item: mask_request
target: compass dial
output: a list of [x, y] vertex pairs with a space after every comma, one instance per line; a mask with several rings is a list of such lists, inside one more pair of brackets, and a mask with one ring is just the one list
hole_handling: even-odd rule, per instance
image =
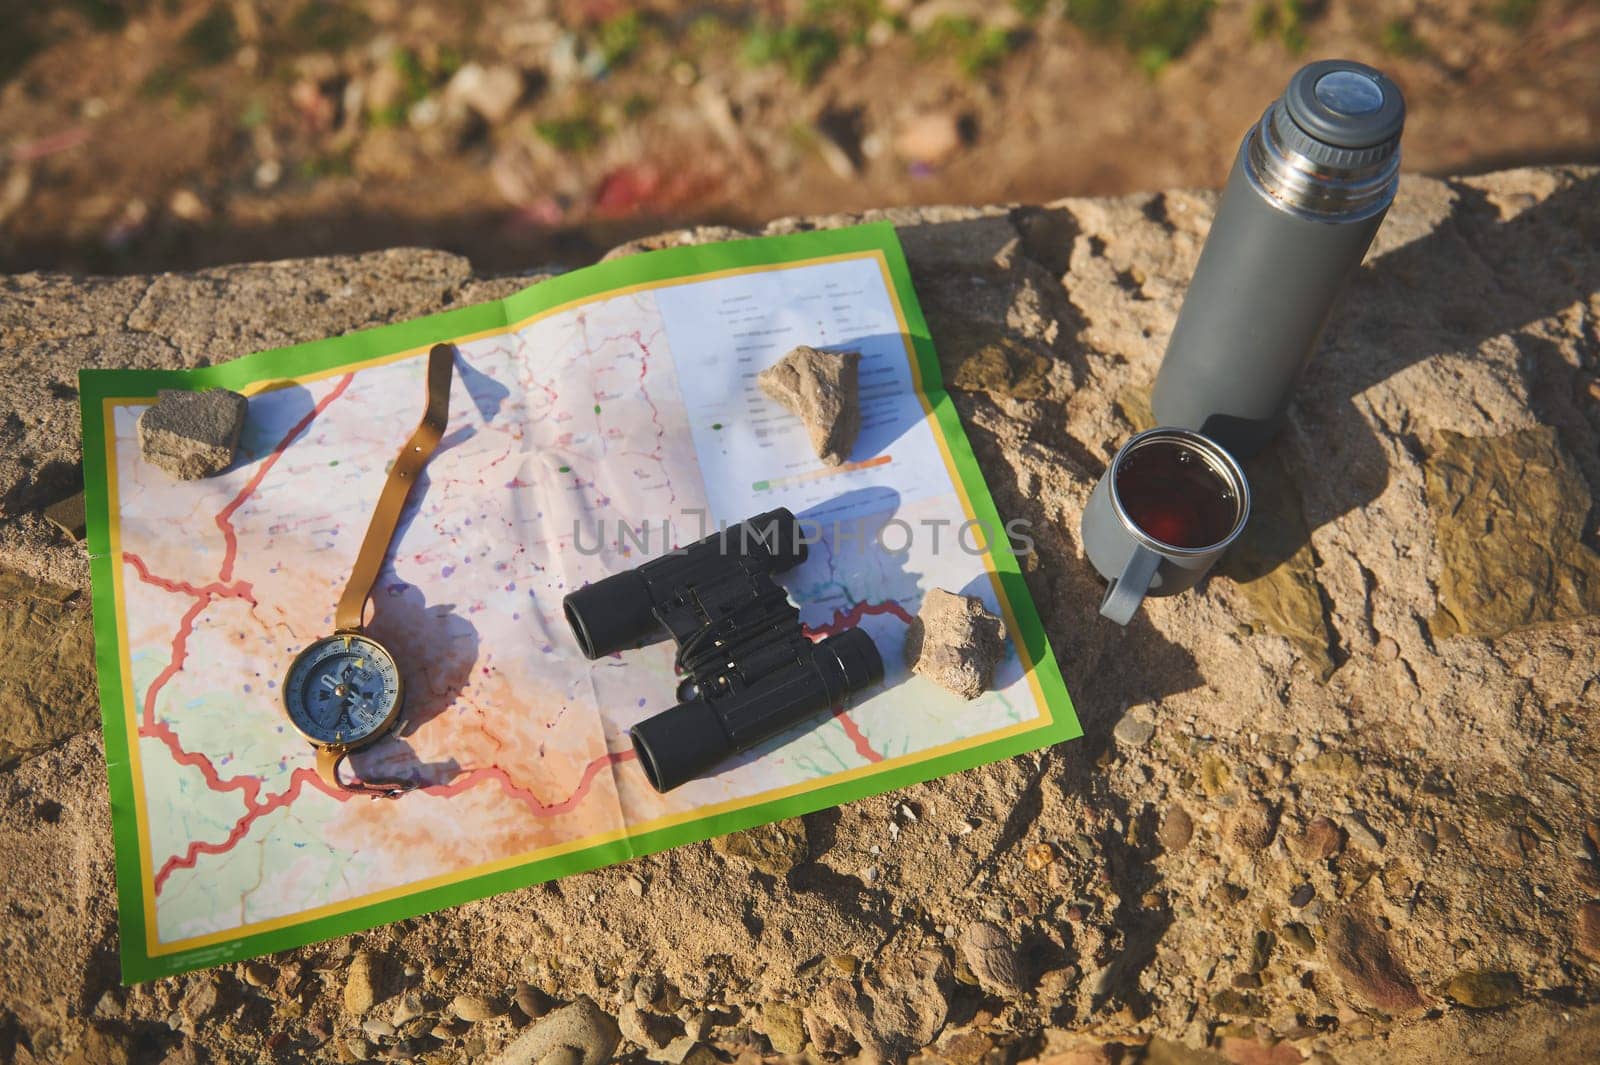
[[322, 638], [301, 651], [292, 664], [283, 690], [285, 707], [293, 726], [315, 744], [357, 747], [378, 737], [394, 722], [400, 708], [402, 687], [398, 669], [390, 653], [375, 641], [361, 634], [349, 633]]

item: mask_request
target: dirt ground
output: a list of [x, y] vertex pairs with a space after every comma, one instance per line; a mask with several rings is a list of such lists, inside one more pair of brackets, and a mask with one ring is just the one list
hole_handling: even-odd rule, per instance
[[0, 270], [53, 269], [124, 273], [415, 244], [465, 253], [482, 270], [582, 263], [618, 241], [680, 223], [755, 225], [781, 215], [907, 204], [1011, 202], [1220, 184], [1242, 133], [1303, 61], [1333, 54], [1364, 60], [1389, 71], [1408, 93], [1407, 169], [1459, 175], [1516, 163], [1588, 161], [1600, 157], [1600, 5], [1574, 0], [1327, 0], [1015, 0], [793, 0], [754, 4], [561, 0], [261, 4], [255, 0], [82, 0], [52, 5], [0, 0], [10, 32], [0, 51]]

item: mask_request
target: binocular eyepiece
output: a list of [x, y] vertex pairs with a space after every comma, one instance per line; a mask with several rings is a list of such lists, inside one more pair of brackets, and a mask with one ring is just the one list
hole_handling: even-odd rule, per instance
[[805, 562], [808, 547], [797, 518], [781, 507], [722, 530], [695, 543], [568, 594], [562, 606], [578, 644], [588, 658], [594, 659], [671, 636], [678, 645], [676, 664], [683, 674], [677, 705], [632, 727], [629, 737], [651, 785], [662, 793], [705, 773], [724, 760], [848, 699], [850, 694], [883, 680], [883, 659], [868, 633], [854, 628], [813, 643], [800, 625], [798, 610], [772, 577]]

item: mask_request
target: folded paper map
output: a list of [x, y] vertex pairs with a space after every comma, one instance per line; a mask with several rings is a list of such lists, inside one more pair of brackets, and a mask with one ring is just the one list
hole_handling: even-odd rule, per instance
[[[98, 666], [114, 821], [124, 978], [133, 981], [283, 949], [910, 784], [1081, 734], [1018, 564], [1028, 533], [998, 516], [948, 397], [893, 227], [880, 225], [644, 253], [545, 280], [501, 301], [189, 371], [84, 371], [81, 383]], [[807, 562], [781, 578], [813, 636], [860, 625], [883, 651], [887, 679], [855, 700], [665, 795], [653, 791], [634, 760], [626, 729], [676, 702], [671, 642], [590, 663], [575, 646], [560, 604], [566, 592], [741, 519], [785, 505], [819, 531]], [[411, 496], [373, 595], [367, 629], [395, 653], [407, 691], [402, 726], [351, 759], [356, 774], [418, 784], [395, 799], [327, 787], [282, 709], [279, 686], [296, 652], [333, 629], [333, 612], [392, 459], [421, 412], [427, 348], [443, 340], [458, 345], [448, 431]], [[990, 691], [966, 702], [905, 668], [905, 628], [932, 587], [979, 596], [1006, 622], [1010, 641]], [[230, 388], [249, 397], [239, 459], [224, 473], [180, 482], [140, 457], [136, 421], [161, 389]], [[860, 352], [862, 429], [846, 462], [827, 466], [815, 457], [804, 425], [760, 391], [756, 375], [797, 345]]]

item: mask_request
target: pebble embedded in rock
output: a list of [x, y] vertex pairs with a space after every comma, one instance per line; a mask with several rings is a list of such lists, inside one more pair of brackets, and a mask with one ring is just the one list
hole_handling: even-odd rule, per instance
[[1022, 995], [1026, 990], [1021, 965], [1016, 948], [1010, 937], [998, 926], [988, 922], [979, 922], [966, 926], [959, 943], [963, 958], [986, 990], [1006, 996]]
[[268, 964], [256, 962], [245, 963], [242, 972], [244, 982], [253, 987], [262, 988], [271, 986], [276, 980], [278, 973], [274, 968]]
[[215, 389], [203, 392], [160, 390], [158, 401], [143, 412], [138, 419], [138, 436], [143, 458], [179, 479], [190, 480], [211, 476], [228, 468], [235, 459], [238, 441], [249, 404], [244, 396], [224, 389]]
[[1131, 708], [1122, 715], [1113, 729], [1113, 736], [1118, 742], [1131, 747], [1141, 747], [1148, 743], [1153, 736], [1155, 730], [1154, 713], [1148, 705], [1139, 705]]
[[1574, 936], [1574, 948], [1580, 954], [1595, 962], [1600, 962], [1600, 902], [1588, 901], [1579, 907]]
[[1460, 1005], [1474, 1009], [1491, 1009], [1506, 1005], [1515, 1000], [1521, 992], [1521, 982], [1514, 973], [1495, 971], [1467, 971], [1458, 973], [1449, 981], [1444, 990], [1445, 995]]
[[1323, 861], [1337, 853], [1343, 843], [1344, 833], [1335, 822], [1324, 816], [1314, 817], [1301, 831], [1287, 839], [1290, 850], [1302, 861], [1310, 862]]
[[486, 67], [475, 62], [468, 62], [460, 67], [446, 84], [442, 96], [446, 105], [459, 105], [475, 113], [491, 126], [498, 125], [507, 118], [524, 93], [524, 80], [521, 72], [511, 65], [495, 65]]
[[1235, 788], [1234, 774], [1228, 763], [1215, 755], [1207, 754], [1202, 757], [1200, 764], [1200, 782], [1203, 790], [1207, 796], [1214, 799], [1224, 796]]
[[793, 349], [779, 361], [758, 375], [758, 382], [765, 393], [806, 424], [812, 446], [818, 458], [828, 465], [839, 465], [847, 460], [860, 429], [860, 417], [858, 388], [860, 355], [858, 351], [828, 352], [802, 345]]
[[1366, 1004], [1393, 1013], [1404, 1013], [1419, 1009], [1424, 1003], [1411, 977], [1394, 953], [1387, 935], [1378, 925], [1364, 915], [1345, 912], [1329, 922], [1324, 948], [1330, 967], [1346, 989]]
[[1358, 815], [1346, 818], [1344, 826], [1351, 843], [1371, 854], [1378, 854], [1383, 850], [1384, 842], [1382, 837], [1367, 826]]
[[364, 1033], [373, 1039], [392, 1038], [396, 1033], [397, 1029], [393, 1023], [374, 1017], [364, 1020], [361, 1027]]
[[807, 859], [809, 850], [805, 825], [800, 818], [760, 825], [743, 831], [715, 837], [711, 840], [712, 849], [723, 856], [745, 862], [769, 876], [782, 877], [794, 867]]
[[642, 1048], [646, 1058], [653, 1061], [665, 1060], [662, 1053], [681, 1033], [671, 1018], [663, 1017], [641, 1009], [633, 1003], [625, 1003], [616, 1018], [618, 1027], [624, 1039]]
[[1054, 849], [1049, 843], [1041, 842], [1028, 848], [1024, 855], [1024, 864], [1029, 871], [1036, 872], [1043, 871], [1048, 868], [1055, 862], [1056, 854]]
[[1355, 756], [1342, 752], [1325, 752], [1308, 759], [1296, 767], [1296, 775], [1305, 774], [1330, 777], [1345, 781], [1352, 781], [1361, 776], [1363, 770], [1360, 762]]
[[610, 1061], [621, 1039], [621, 1034], [615, 1021], [587, 997], [580, 997], [568, 1005], [551, 1012], [531, 1025], [507, 1045], [492, 1061], [493, 1065], [531, 1065], [542, 1062], [552, 1053], [570, 1047], [579, 1052], [578, 1065], [598, 1065]]
[[806, 1036], [802, 1012], [789, 1003], [773, 1002], [765, 1005], [761, 1012], [761, 1027], [775, 1052], [781, 1054], [799, 1054], [806, 1046]]
[[449, 1012], [460, 1019], [469, 1023], [476, 1023], [499, 1016], [504, 1011], [498, 1004], [483, 996], [462, 994], [455, 997], [449, 1005]]
[[357, 1016], [362, 1015], [372, 1008], [375, 1001], [375, 994], [371, 955], [365, 951], [358, 951], [352, 958], [347, 972], [343, 998], [346, 1011]]
[[[942, 1028], [949, 1014], [949, 998], [953, 984], [951, 969], [943, 953], [931, 949], [904, 955], [895, 955], [881, 960], [865, 975], [859, 990], [850, 982], [838, 980], [828, 986], [814, 1007], [827, 1013], [830, 1021], [845, 1028], [866, 1051], [881, 1058], [902, 1059], [916, 1049], [927, 1045]], [[822, 1040], [808, 1022], [808, 1030], [819, 1050], [827, 1051]]]
[[550, 1011], [550, 1000], [541, 990], [526, 982], [519, 982], [514, 993], [514, 1001], [519, 1011], [529, 1020], [537, 1020]]
[[209, 1016], [217, 1008], [219, 1000], [219, 988], [215, 973], [206, 973], [200, 975], [187, 989], [180, 1004], [180, 1009], [186, 1021], [193, 1025], [197, 1024]]
[[424, 1004], [419, 993], [413, 989], [403, 993], [397, 1001], [390, 1019], [396, 1025], [403, 1025], [424, 1013]]
[[1003, 622], [986, 608], [981, 600], [935, 588], [925, 594], [920, 611], [906, 630], [905, 658], [913, 672], [924, 676], [962, 698], [972, 700], [990, 687], [994, 670], [1004, 653], [1006, 634]]
[[1194, 827], [1192, 818], [1182, 807], [1175, 805], [1168, 810], [1159, 827], [1157, 837], [1164, 850], [1170, 853], [1177, 853], [1187, 847], [1193, 836]]
[[821, 1053], [836, 1056], [841, 1056], [851, 1053], [856, 1047], [855, 1039], [846, 1028], [832, 1022], [813, 1009], [809, 1009], [803, 1012], [803, 1018], [809, 1042]]

